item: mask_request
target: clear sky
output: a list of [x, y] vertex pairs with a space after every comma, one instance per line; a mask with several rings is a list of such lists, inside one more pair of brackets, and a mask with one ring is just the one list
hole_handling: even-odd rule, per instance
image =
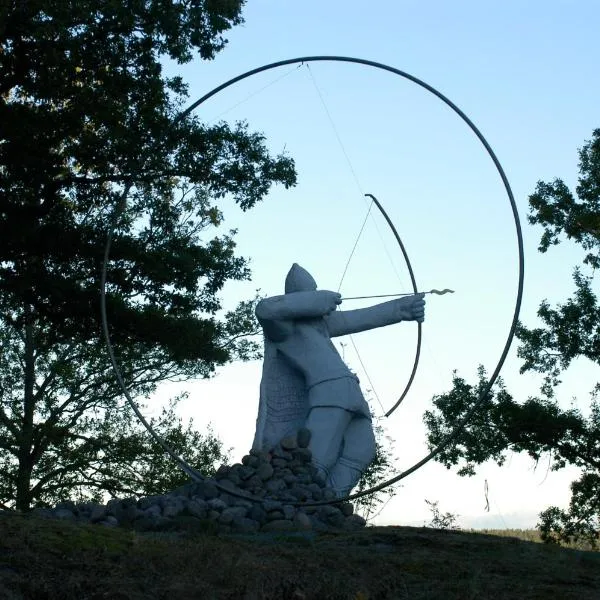
[[[453, 288], [454, 296], [428, 297], [421, 364], [414, 384], [403, 405], [383, 424], [395, 442], [397, 471], [404, 470], [427, 453], [422, 416], [433, 395], [449, 390], [452, 370], [474, 382], [479, 363], [492, 372], [500, 356], [514, 310], [517, 279], [516, 237], [508, 200], [500, 179], [481, 143], [448, 107], [416, 85], [389, 73], [351, 64], [313, 63], [283, 67], [243, 81], [203, 104], [195, 113], [207, 120], [247, 120], [252, 129], [264, 132], [273, 153], [284, 151], [295, 159], [300, 183], [290, 192], [277, 188], [258, 206], [247, 213], [225, 204], [225, 228], [236, 227], [239, 252], [251, 258], [254, 278], [249, 285], [228, 285], [223, 294], [226, 309], [258, 288], [267, 295], [281, 293], [286, 272], [295, 260], [312, 272], [320, 287], [336, 290], [367, 211], [364, 193], [376, 195], [392, 218], [407, 248], [420, 289]], [[189, 82], [191, 102], [232, 77], [264, 64], [300, 56], [343, 55], [381, 62], [407, 72], [437, 88], [467, 114], [491, 144], [508, 175], [524, 225], [526, 274], [522, 321], [532, 326], [540, 300], [564, 301], [572, 291], [571, 272], [581, 253], [567, 244], [541, 256], [536, 251], [541, 232], [526, 223], [527, 199], [538, 181], [561, 177], [571, 186], [577, 179], [577, 150], [600, 124], [600, 46], [597, 39], [600, 6], [595, 0], [506, 2], [458, 1], [250, 0], [245, 10], [245, 24], [228, 33], [229, 45], [213, 62], [168, 67]], [[513, 456], [503, 468], [484, 464], [473, 478], [463, 479], [433, 461], [403, 481], [395, 497], [374, 521], [383, 524], [421, 524], [431, 518], [424, 500], [439, 501], [441, 510], [460, 514], [459, 523], [466, 527], [531, 527], [546, 505], [567, 503], [572, 472], [547, 473], [547, 463], [535, 466], [525, 457]], [[179, 410], [201, 429], [210, 422], [236, 461], [249, 450], [254, 432], [261, 364], [254, 362], [221, 368], [214, 380], [163, 386], [155, 396], [157, 402], [183, 389], [191, 395]], [[339, 291], [348, 296], [410, 291], [410, 280], [400, 252], [384, 220], [374, 212], [364, 229]], [[409, 377], [416, 343], [416, 324], [404, 323], [354, 337], [377, 398], [372, 409], [379, 416], [394, 403]], [[566, 378], [561, 401], [585, 408], [596, 374], [589, 365], [577, 364]], [[522, 400], [538, 391], [539, 379], [519, 375], [515, 344], [502, 374], [512, 395]], [[368, 389], [367, 376], [347, 339], [343, 354]], [[484, 481], [489, 485], [490, 513], [485, 512]]]

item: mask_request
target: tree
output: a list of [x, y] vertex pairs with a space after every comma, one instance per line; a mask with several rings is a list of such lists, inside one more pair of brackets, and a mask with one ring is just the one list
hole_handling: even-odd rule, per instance
[[[546, 252], [565, 238], [579, 244], [585, 252], [582, 264], [575, 268], [573, 278], [575, 289], [573, 296], [554, 308], [544, 299], [537, 312], [543, 326], [530, 329], [520, 323], [516, 334], [521, 343], [517, 355], [524, 360], [520, 373], [535, 372], [544, 375], [539, 397], [529, 398], [521, 403], [515, 401], [501, 381], [494, 387], [482, 408], [462, 431], [456, 441], [436, 458], [448, 467], [460, 464], [459, 475], [473, 475], [476, 465], [490, 459], [502, 465], [508, 451], [525, 452], [537, 461], [544, 455], [550, 455], [554, 471], [572, 465], [581, 468], [581, 476], [570, 485], [572, 494], [568, 510], [550, 507], [541, 513], [539, 526], [545, 541], [561, 543], [582, 538], [597, 546], [600, 533], [600, 405], [598, 398], [600, 382], [592, 387], [589, 411], [586, 415], [574, 408], [562, 409], [556, 397], [561, 375], [576, 358], [585, 358], [600, 365], [600, 307], [592, 287], [594, 271], [600, 263], [600, 128], [579, 152], [579, 178], [575, 197], [562, 180], [556, 179], [551, 183], [539, 182], [529, 201], [530, 206], [529, 223], [543, 226], [544, 230], [539, 247], [540, 252]], [[485, 385], [486, 373], [480, 368], [478, 384], [470, 385], [455, 374], [452, 391], [432, 399], [436, 410], [425, 413], [429, 445], [434, 448], [450, 432], [454, 425], [476, 401]]]
[[[104, 249], [111, 220], [115, 220], [111, 259], [107, 274], [107, 309], [116, 355], [132, 395], [143, 399], [162, 381], [210, 376], [219, 364], [255, 356], [258, 345], [247, 337], [255, 328], [252, 299], [224, 315], [219, 294], [227, 281], [249, 279], [247, 260], [235, 254], [234, 231], [214, 235], [224, 218], [218, 202], [230, 197], [245, 211], [263, 198], [273, 184], [294, 185], [294, 162], [286, 156], [271, 156], [262, 135], [250, 131], [246, 123], [206, 125], [193, 116], [175, 120], [188, 95], [182, 78], [164, 76], [161, 59], [188, 63], [197, 51], [202, 59], [210, 60], [226, 45], [222, 33], [241, 22], [242, 0], [85, 0], [71, 1], [31, 0], [0, 5], [0, 344], [0, 503], [23, 510], [78, 489], [112, 493], [128, 468], [137, 474], [125, 482], [131, 492], [145, 490], [141, 475], [152, 470], [140, 458], [139, 450], [158, 456], [141, 442], [128, 412], [121, 407], [120, 394], [100, 339], [99, 288]], [[191, 432], [167, 414], [156, 424], [168, 437]]]

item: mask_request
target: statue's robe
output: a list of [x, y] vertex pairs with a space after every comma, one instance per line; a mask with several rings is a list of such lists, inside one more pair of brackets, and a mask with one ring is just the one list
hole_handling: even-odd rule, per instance
[[[286, 355], [286, 341], [274, 342], [265, 335], [264, 346], [263, 372], [260, 387], [260, 398], [253, 449], [257, 450], [268, 451], [278, 444], [282, 438], [294, 434], [304, 426], [309, 409], [308, 392], [304, 376], [293, 367]], [[370, 307], [348, 311], [335, 311], [323, 317], [329, 337], [337, 337], [385, 326], [401, 321], [395, 301], [390, 301]], [[344, 399], [340, 398], [328, 404], [345, 408]], [[358, 412], [369, 418], [368, 406], [365, 402]], [[271, 298], [266, 298], [260, 303], [268, 303]]]

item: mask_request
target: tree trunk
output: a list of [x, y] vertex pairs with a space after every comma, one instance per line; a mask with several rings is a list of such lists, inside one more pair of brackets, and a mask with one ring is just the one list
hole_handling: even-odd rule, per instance
[[26, 511], [30, 509], [32, 499], [31, 494], [31, 481], [33, 466], [32, 453], [35, 404], [34, 390], [35, 380], [35, 353], [32, 308], [28, 305], [25, 309], [25, 329], [24, 366], [23, 415], [21, 423], [21, 433], [19, 442], [16, 496], [16, 509], [20, 511]]

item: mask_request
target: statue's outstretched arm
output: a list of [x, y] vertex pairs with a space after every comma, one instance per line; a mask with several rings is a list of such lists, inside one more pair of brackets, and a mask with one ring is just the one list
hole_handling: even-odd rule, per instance
[[312, 290], [310, 291], [303, 291], [265, 298], [258, 303], [255, 312], [267, 338], [275, 342], [280, 342], [287, 338], [292, 331], [293, 321], [299, 319], [323, 317], [332, 312], [341, 301], [341, 294], [325, 290]]
[[312, 290], [295, 292], [263, 299], [257, 304], [256, 313], [259, 320], [294, 320], [304, 318], [315, 318], [325, 316], [334, 310], [341, 301], [341, 294], [326, 290]]
[[382, 303], [370, 307], [347, 311], [335, 311], [326, 316], [325, 319], [331, 338], [360, 332], [408, 320], [422, 322], [424, 318], [424, 308], [425, 302], [423, 294], [417, 294]]

